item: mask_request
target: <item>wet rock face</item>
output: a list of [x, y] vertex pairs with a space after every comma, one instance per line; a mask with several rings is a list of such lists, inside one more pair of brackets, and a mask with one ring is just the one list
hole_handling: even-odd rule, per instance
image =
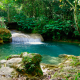
[[[19, 74], [24, 75], [29, 77], [30, 76], [39, 76], [39, 77], [43, 75], [43, 73], [40, 67], [40, 63], [42, 59], [42, 56], [40, 54], [34, 53], [29, 53], [25, 52], [20, 55], [14, 55], [10, 56], [7, 60], [1, 60], [0, 63], [0, 68], [1, 66], [0, 70], [0, 74], [3, 74], [2, 70], [3, 71], [7, 71], [5, 70], [6, 68], [9, 72], [7, 73], [11, 74], [9, 75], [15, 77], [15, 75], [18, 76]], [[5, 76], [8, 75], [6, 72], [6, 75], [4, 73]]]
[[10, 39], [11, 35], [11, 34], [9, 30], [5, 28], [0, 28], [0, 43], [6, 42], [10, 42], [11, 41], [11, 37]]

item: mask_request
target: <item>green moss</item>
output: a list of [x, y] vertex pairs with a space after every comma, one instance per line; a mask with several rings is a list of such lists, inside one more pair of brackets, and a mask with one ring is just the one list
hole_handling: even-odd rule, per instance
[[11, 36], [11, 34], [9, 30], [4, 28], [0, 28], [0, 39], [4, 41], [3, 42], [9, 41], [9, 40]]

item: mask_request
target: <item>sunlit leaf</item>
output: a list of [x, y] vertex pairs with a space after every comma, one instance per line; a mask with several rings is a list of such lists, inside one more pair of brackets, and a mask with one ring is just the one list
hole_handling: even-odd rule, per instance
[[58, 0], [61, 2], [63, 0]]

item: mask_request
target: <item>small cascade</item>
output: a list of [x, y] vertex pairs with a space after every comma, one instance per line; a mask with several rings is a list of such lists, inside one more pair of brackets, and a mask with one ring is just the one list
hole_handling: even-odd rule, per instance
[[25, 43], [34, 44], [42, 44], [43, 39], [41, 35], [39, 34], [28, 34], [22, 33], [19, 31], [13, 30], [11, 31], [12, 37], [12, 43], [22, 43], [27, 44]]

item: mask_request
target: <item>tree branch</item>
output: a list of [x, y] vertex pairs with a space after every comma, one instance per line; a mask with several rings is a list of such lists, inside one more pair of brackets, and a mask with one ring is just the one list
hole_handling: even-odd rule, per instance
[[74, 9], [74, 5], [73, 4], [68, 1], [70, 0], [65, 0], [71, 5]]

